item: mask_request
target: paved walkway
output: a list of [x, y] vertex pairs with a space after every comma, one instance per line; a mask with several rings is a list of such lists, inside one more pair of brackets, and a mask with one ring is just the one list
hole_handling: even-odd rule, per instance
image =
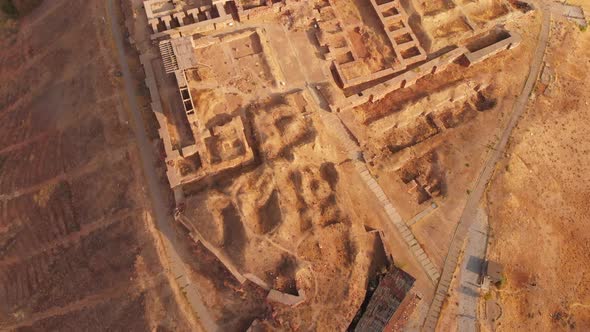
[[341, 142], [345, 148], [357, 171], [366, 184], [374, 194], [385, 211], [389, 219], [401, 235], [412, 253], [435, 285], [438, 280], [440, 275], [436, 267], [421, 247], [411, 230], [406, 224], [388, 198], [379, 184], [370, 173], [364, 162], [359, 160], [362, 155], [361, 149], [356, 142], [352, 140], [344, 126], [338, 117], [334, 114], [321, 110], [320, 116], [324, 124]]
[[125, 90], [131, 115], [130, 123], [138, 144], [144, 173], [151, 201], [157, 228], [161, 233], [172, 275], [176, 276], [176, 282], [186, 295], [188, 301], [197, 315], [199, 321], [207, 331], [216, 331], [218, 328], [206, 308], [196, 287], [190, 280], [187, 272], [175, 245], [176, 236], [173, 224], [173, 219], [166, 204], [167, 198], [161, 190], [160, 179], [155, 167], [156, 163], [153, 152], [153, 147], [144, 129], [141, 113], [136, 96], [139, 95], [135, 88], [134, 83], [126, 58], [123, 35], [114, 10], [114, 0], [108, 0], [107, 6], [112, 32], [117, 49], [117, 55], [123, 76]]
[[440, 280], [438, 284], [434, 299], [430, 306], [424, 327], [424, 331], [434, 331], [439, 317], [443, 301], [447, 294], [453, 274], [457, 266], [461, 248], [469, 234], [468, 232], [475, 219], [478, 206], [485, 191], [486, 186], [492, 175], [496, 164], [502, 155], [507, 144], [509, 138], [520, 117], [524, 112], [529, 99], [540, 72], [549, 36], [550, 26], [550, 16], [548, 5], [543, 3], [541, 7], [543, 18], [541, 30], [527, 80], [521, 94], [516, 102], [510, 119], [500, 139], [492, 150], [469, 197], [453, 237], [443, 268]]
[[487, 216], [481, 207], [479, 207], [475, 220], [468, 233], [468, 238], [463, 257], [458, 278], [459, 287], [458, 302], [459, 304], [457, 322], [457, 331], [477, 331], [477, 320], [479, 293], [479, 279], [484, 266], [488, 236], [488, 227]]

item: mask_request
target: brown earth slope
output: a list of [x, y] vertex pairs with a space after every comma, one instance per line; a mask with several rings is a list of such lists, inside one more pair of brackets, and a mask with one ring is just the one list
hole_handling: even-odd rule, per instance
[[126, 114], [112, 50], [109, 25], [105, 20], [105, 1], [97, 0], [48, 0], [21, 20], [18, 32], [8, 31], [10, 38], [1, 38], [0, 44], [0, 330], [140, 330], [192, 330], [177, 302], [159, 258], [142, 190], [142, 174], [132, 165], [138, 165], [136, 147], [126, 123]]
[[499, 165], [488, 193], [488, 199], [491, 234], [490, 258], [498, 261], [505, 266], [507, 283], [499, 292], [503, 313], [495, 327], [500, 331], [531, 330], [546, 331], [565, 330], [588, 331], [590, 327], [590, 280], [588, 267], [590, 263], [590, 231], [588, 227], [590, 199], [590, 146], [587, 133], [587, 124], [590, 120], [590, 94], [587, 87], [590, 82], [590, 35], [571, 23], [555, 22], [552, 31], [551, 40], [546, 57], [547, 64], [555, 70], [554, 81], [547, 86], [542, 80], [538, 83], [534, 98], [515, 131], [505, 158]]

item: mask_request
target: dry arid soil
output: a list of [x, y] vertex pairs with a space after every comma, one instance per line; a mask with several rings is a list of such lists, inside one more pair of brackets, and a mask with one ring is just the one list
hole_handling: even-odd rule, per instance
[[[173, 75], [166, 72], [140, 0], [115, 0], [117, 18], [107, 14], [108, 0], [12, 0], [21, 17], [0, 14], [0, 331], [199, 331], [199, 319], [178, 285], [180, 276], [188, 280], [220, 331], [262, 330], [345, 331], [363, 302], [369, 283], [391, 263], [417, 278], [413, 291], [420, 300], [408, 321], [411, 331], [421, 328], [439, 282], [423, 259], [438, 273], [443, 270], [457, 225], [472, 188], [509, 117], [528, 72], [540, 24], [540, 13], [494, 6], [486, 0], [412, 0], [412, 26], [426, 52], [438, 51], [472, 35], [454, 8], [463, 6], [479, 29], [510, 12], [503, 27], [522, 36], [522, 44], [469, 67], [463, 56], [438, 72], [436, 67], [418, 82], [361, 105], [340, 110], [329, 96], [337, 91], [337, 99], [355, 100], [356, 91], [340, 91], [323, 48], [310, 29], [313, 11], [323, 7], [319, 22], [334, 22], [333, 12], [356, 28], [349, 31], [353, 49], [363, 58], [352, 68], [368, 74], [396, 64], [369, 0], [299, 1], [286, 13], [238, 22], [216, 31], [194, 35], [191, 44], [200, 63], [187, 76], [190, 104], [197, 112], [191, 124]], [[483, 198], [490, 223], [488, 257], [504, 265], [506, 282], [483, 297], [500, 302], [503, 314], [496, 322], [480, 319], [482, 330], [519, 331], [590, 330], [590, 231], [586, 224], [590, 217], [590, 147], [586, 127], [590, 117], [590, 33], [556, 17], [545, 59], [549, 74], [539, 81]], [[170, 207], [176, 198], [175, 229], [180, 236], [173, 249], [180, 248], [185, 276], [171, 275], [165, 243], [155, 225], [140, 156], [122, 77], [110, 23], [113, 18], [125, 33], [126, 53], [138, 102], [153, 151]], [[174, 149], [188, 148], [177, 160], [167, 160], [159, 138], [151, 91], [143, 82], [149, 74], [139, 62], [139, 54], [148, 54]], [[438, 329], [457, 330], [458, 291], [445, 299]], [[165, 180], [167, 164], [197, 179], [172, 189]], [[270, 289], [305, 300], [293, 306], [267, 298]], [[503, 36], [491, 32], [486, 41], [464, 42], [476, 50]], [[407, 239], [386, 207], [393, 206], [411, 239]], [[411, 242], [424, 252], [415, 254]], [[192, 144], [200, 152], [189, 155]], [[185, 0], [192, 7], [200, 0]]]
[[127, 125], [125, 105], [120, 95], [121, 87], [113, 54], [110, 30], [105, 18], [105, 0], [80, 1], [52, 0], [44, 2], [15, 25], [18, 29], [5, 30], [0, 44], [0, 330], [34, 331], [127, 330], [190, 330], [189, 322], [178, 305], [157, 251], [159, 241], [153, 235], [146, 208], [141, 173], [133, 165], [138, 164], [136, 148]]
[[587, 133], [587, 124], [590, 119], [590, 94], [587, 86], [590, 81], [590, 33], [581, 31], [574, 23], [557, 20], [553, 24], [545, 61], [555, 72], [555, 80], [548, 86], [539, 81], [528, 108], [513, 135], [503, 161], [499, 164], [488, 191], [487, 200], [491, 231], [489, 257], [504, 265], [506, 282], [494, 296], [499, 298], [504, 313], [494, 326], [499, 331], [521, 331], [525, 330], [554, 331], [566, 330], [585, 331], [590, 330], [590, 278], [588, 271], [590, 260], [590, 232], [587, 224], [590, 219], [590, 181], [590, 146]]

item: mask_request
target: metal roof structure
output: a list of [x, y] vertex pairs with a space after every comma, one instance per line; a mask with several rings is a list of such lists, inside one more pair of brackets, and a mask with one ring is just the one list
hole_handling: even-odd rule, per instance
[[373, 294], [367, 307], [363, 315], [356, 326], [355, 331], [364, 332], [369, 332], [384, 331], [389, 322], [396, 311], [400, 306], [415, 282], [415, 278], [398, 268], [393, 266], [380, 282], [377, 288]]

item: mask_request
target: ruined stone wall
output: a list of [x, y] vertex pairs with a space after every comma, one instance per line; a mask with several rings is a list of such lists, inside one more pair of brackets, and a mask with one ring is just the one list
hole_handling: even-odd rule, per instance
[[243, 2], [244, 1], [237, 0], [235, 2], [238, 14], [240, 21], [243, 21], [260, 17], [268, 15], [274, 13], [279, 13], [284, 9], [287, 4], [287, 0], [283, 0], [275, 3], [271, 0], [266, 0], [266, 4], [257, 7], [251, 8], [245, 8]]

